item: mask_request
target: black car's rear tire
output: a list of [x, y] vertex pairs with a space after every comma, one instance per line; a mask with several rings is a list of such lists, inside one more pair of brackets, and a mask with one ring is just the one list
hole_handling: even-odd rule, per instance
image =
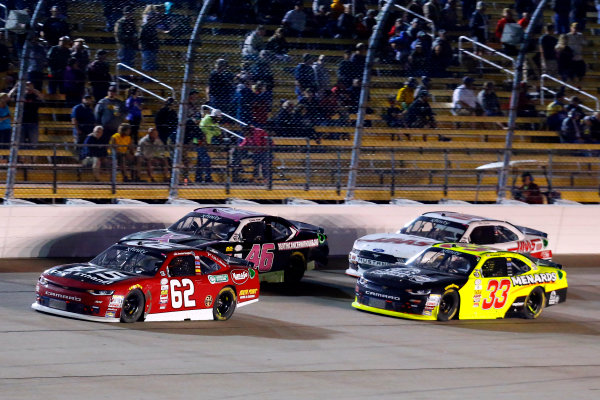
[[524, 302], [522, 314], [524, 318], [529, 319], [534, 319], [538, 317], [542, 312], [546, 301], [545, 294], [544, 290], [540, 287], [535, 287], [529, 294], [526, 298]]
[[132, 323], [137, 321], [141, 319], [144, 312], [145, 306], [145, 299], [143, 293], [139, 289], [135, 289], [128, 293], [123, 301], [120, 318], [121, 322]]
[[453, 319], [457, 314], [459, 308], [459, 304], [460, 300], [458, 292], [454, 289], [450, 289], [443, 294], [439, 302], [437, 320], [440, 321], [447, 321]]
[[285, 284], [292, 286], [298, 284], [303, 277], [306, 270], [306, 264], [303, 258], [296, 256], [291, 256], [288, 266], [284, 269], [284, 280]]
[[236, 295], [234, 290], [230, 287], [224, 287], [219, 293], [216, 298], [213, 305], [213, 316], [214, 320], [224, 321], [229, 319], [233, 314], [235, 310], [236, 306]]

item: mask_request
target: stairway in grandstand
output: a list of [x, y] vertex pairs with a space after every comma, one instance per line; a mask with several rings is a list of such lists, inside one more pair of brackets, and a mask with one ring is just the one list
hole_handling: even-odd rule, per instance
[[[466, 59], [460, 67], [452, 67], [453, 78], [433, 78], [431, 92], [438, 125], [450, 142], [437, 142], [438, 130], [388, 128], [380, 118], [389, 96], [394, 95], [406, 77], [398, 66], [378, 63], [374, 66], [369, 107], [375, 111], [367, 116], [371, 126], [365, 129], [359, 166], [357, 198], [385, 202], [396, 196], [423, 201], [438, 201], [441, 197], [472, 201], [496, 201], [496, 171], [477, 174], [475, 168], [481, 165], [502, 160], [506, 132], [495, 123], [507, 120], [496, 117], [455, 117], [450, 113], [451, 93], [465, 75], [474, 76], [478, 91], [486, 80], [496, 82], [501, 103], [508, 104], [510, 86], [506, 86], [507, 75], [495, 70], [478, 68], [478, 64]], [[320, 144], [300, 138], [276, 138], [273, 165], [275, 179], [272, 190], [248, 184], [225, 186], [227, 155], [223, 150], [212, 151], [215, 185], [181, 186], [180, 196], [195, 199], [220, 200], [230, 197], [266, 200], [280, 200], [293, 196], [319, 200], [343, 201], [355, 126], [339, 127], [318, 127], [324, 138]], [[563, 198], [583, 202], [599, 202], [600, 158], [594, 153], [586, 152], [585, 146], [560, 144], [556, 133], [544, 130], [544, 117], [518, 120], [514, 146], [514, 159], [540, 161], [532, 166], [537, 183], [543, 188], [549, 185], [541, 166], [551, 169], [552, 187], [562, 193]], [[165, 199], [168, 195], [167, 185], [118, 184], [114, 193], [110, 185], [83, 186], [79, 182], [91, 182], [91, 172], [77, 168], [76, 160], [61, 146], [50, 146], [38, 155], [61, 156], [59, 163], [67, 166], [59, 170], [19, 168], [15, 197], [56, 197]], [[212, 22], [205, 24], [196, 53], [196, 62], [192, 85], [203, 93], [215, 59], [225, 57], [234, 73], [241, 61], [240, 52], [242, 39], [256, 26], [252, 25], [233, 25]], [[282, 99], [295, 99], [292, 71], [303, 53], [324, 54], [333, 80], [344, 50], [353, 49], [357, 41], [347, 39], [289, 38], [291, 62], [272, 64], [276, 84], [273, 95], [273, 109], [275, 113]], [[103, 26], [100, 3], [94, 2], [91, 10], [72, 12], [69, 18], [81, 28], [71, 36], [85, 38], [92, 54], [99, 48], [110, 50], [110, 63], [116, 63], [116, 45], [112, 34], [99, 31]], [[70, 110], [57, 95], [40, 111], [40, 141], [51, 144], [71, 142]], [[165, 40], [158, 57], [162, 68], [153, 76], [178, 90], [181, 86], [187, 41], [161, 36]], [[584, 55], [590, 69], [582, 89], [597, 95], [600, 84], [600, 63], [593, 49], [600, 41], [587, 30], [586, 35], [593, 44]], [[513, 1], [499, 0], [489, 7], [491, 36], [502, 9]], [[159, 102], [148, 100], [141, 132], [153, 122], [153, 115], [160, 106]], [[55, 187], [40, 184], [54, 179], [63, 183]], [[599, 28], [592, 20], [595, 16], [589, 15], [589, 28]], [[547, 104], [538, 104], [537, 109], [543, 113]], [[269, 36], [277, 26], [267, 26]], [[549, 19], [553, 12], [546, 10], [545, 20]], [[351, 140], [334, 139], [344, 135]], [[405, 133], [410, 133], [410, 140], [406, 140]], [[243, 177], [251, 178], [248, 171]]]

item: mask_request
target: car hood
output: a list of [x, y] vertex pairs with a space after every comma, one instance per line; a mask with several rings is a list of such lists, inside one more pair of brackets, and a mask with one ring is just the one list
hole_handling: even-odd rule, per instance
[[219, 241], [209, 240], [197, 235], [192, 235], [171, 231], [167, 229], [161, 229], [159, 230], [153, 230], [137, 232], [126, 236], [120, 239], [120, 242], [132, 240], [155, 240], [161, 242], [166, 242], [182, 244], [197, 248], [204, 248]]
[[440, 242], [436, 240], [413, 235], [402, 234], [398, 233], [380, 233], [378, 234], [373, 234], [361, 237], [354, 242], [353, 249], [361, 251], [369, 251], [377, 253], [382, 253], [392, 255], [398, 258], [409, 258], [416, 254], [425, 248]]
[[420, 289], [444, 286], [451, 284], [456, 284], [462, 286], [468, 279], [467, 277], [448, 273], [443, 273], [439, 271], [405, 266], [395, 266], [391, 267], [379, 267], [368, 270], [364, 273], [363, 278], [378, 285], [387, 286], [401, 289], [416, 288]]
[[53, 282], [60, 283], [67, 283], [63, 280], [69, 280], [76, 281], [86, 286], [93, 285], [106, 286], [130, 280], [138, 280], [147, 277], [114, 269], [97, 266], [89, 263], [77, 263], [58, 266], [49, 269], [44, 272], [43, 276]]

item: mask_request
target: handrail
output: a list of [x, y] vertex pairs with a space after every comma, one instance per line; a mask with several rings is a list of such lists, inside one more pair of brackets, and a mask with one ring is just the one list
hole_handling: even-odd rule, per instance
[[119, 76], [119, 71], [120, 67], [124, 68], [136, 73], [141, 76], [158, 84], [170, 90], [171, 92], [171, 97], [175, 97], [175, 92], [174, 88], [134, 68], [133, 68], [126, 64], [121, 63], [117, 63], [115, 69], [115, 81], [117, 84], [117, 93], [119, 88], [118, 81], [120, 80], [130, 85], [139, 89], [144, 92], [149, 94], [163, 101], [167, 99], [151, 91], [124, 78]]
[[6, 22], [8, 19], [8, 10], [6, 5], [4, 4], [0, 4], [0, 9], [1, 7], [4, 11], [4, 18], [0, 18], [0, 22], [4, 23], [3, 24], [3, 29], [5, 26]]
[[458, 40], [458, 49], [459, 63], [463, 64], [462, 63], [462, 54], [465, 50], [462, 49], [462, 41], [465, 40], [473, 43], [475, 48], [480, 47], [485, 49], [492, 53], [500, 56], [510, 61], [514, 67], [515, 59], [486, 45], [480, 43], [466, 36], [460, 36]]
[[[219, 110], [220, 111], [221, 111], [222, 115], [225, 116], [230, 119], [243, 126], [247, 126], [248, 124], [240, 120], [233, 117], [232, 116]], [[205, 104], [201, 106], [201, 109], [207, 108], [211, 110], [217, 110], [217, 109], [211, 106]]]
[[547, 74], [542, 74], [540, 77], [540, 100], [541, 104], [544, 104], [544, 91], [548, 91], [553, 94], [557, 93], [556, 92], [544, 86], [544, 79], [547, 78], [578, 93], [593, 99], [596, 105], [596, 109], [594, 110], [582, 104], [581, 107], [591, 112], [596, 111], [600, 111], [600, 103], [599, 99], [591, 94], [571, 85], [565, 82], [551, 76]]
[[462, 49], [461, 50], [462, 52], [480, 61], [488, 64], [491, 65], [496, 68], [501, 70], [501, 71], [514, 76], [515, 72], [507, 69], [481, 56], [475, 54], [469, 51]]
[[421, 19], [431, 24], [431, 28], [432, 32], [433, 33], [427, 34], [435, 38], [436, 33], [436, 29], [435, 24], [432, 20], [427, 18], [404, 7], [399, 5], [395, 5], [395, 7], [400, 9], [413, 15], [416, 17]]

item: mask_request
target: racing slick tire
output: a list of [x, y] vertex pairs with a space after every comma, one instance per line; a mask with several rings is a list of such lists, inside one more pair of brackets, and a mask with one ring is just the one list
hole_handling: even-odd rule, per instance
[[538, 286], [532, 290], [526, 298], [524, 302], [522, 314], [524, 318], [529, 319], [534, 319], [538, 317], [542, 312], [545, 305], [546, 299], [544, 290]]
[[143, 293], [139, 289], [135, 289], [128, 293], [124, 300], [122, 305], [120, 318], [121, 322], [130, 323], [136, 322], [141, 319], [144, 312], [145, 306], [145, 299]]
[[447, 291], [442, 295], [438, 308], [437, 321], [448, 321], [454, 318], [457, 314], [460, 300], [458, 292], [452, 289]]
[[303, 277], [306, 270], [306, 264], [302, 258], [298, 256], [292, 256], [290, 259], [289, 264], [284, 271], [284, 283], [290, 286], [297, 285]]
[[237, 304], [235, 291], [230, 287], [224, 287], [219, 293], [216, 298], [213, 305], [213, 316], [214, 320], [223, 321], [228, 320], [233, 314], [235, 310]]

